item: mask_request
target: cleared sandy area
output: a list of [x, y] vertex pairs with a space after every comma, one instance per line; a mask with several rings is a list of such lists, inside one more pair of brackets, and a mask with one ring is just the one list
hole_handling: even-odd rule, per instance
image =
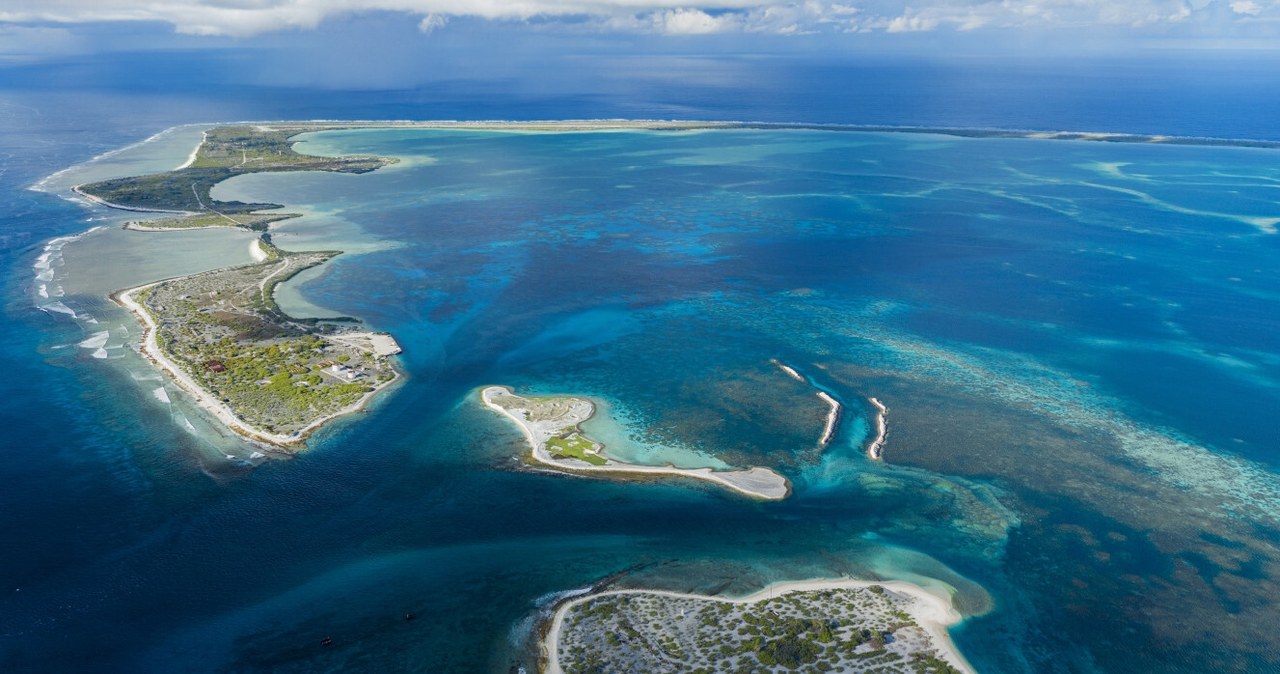
[[559, 653], [566, 617], [576, 606], [602, 597], [622, 595], [646, 595], [690, 599], [739, 605], [756, 603], [796, 592], [817, 592], [827, 590], [862, 589], [878, 586], [907, 598], [902, 608], [930, 638], [930, 644], [948, 664], [962, 672], [975, 674], [975, 670], [954, 645], [947, 631], [948, 627], [961, 621], [964, 617], [954, 608], [950, 596], [939, 589], [935, 592], [915, 584], [899, 581], [873, 581], [853, 579], [813, 579], [774, 583], [751, 595], [735, 598], [655, 590], [616, 590], [577, 596], [563, 603], [556, 608], [542, 642], [543, 655], [547, 674], [563, 674]]
[[381, 357], [398, 354], [403, 351], [396, 340], [390, 334], [374, 332], [348, 332], [335, 335], [329, 335], [325, 337], [332, 341], [346, 344]]
[[531, 413], [530, 399], [515, 394], [511, 389], [501, 386], [489, 386], [481, 390], [481, 399], [486, 406], [508, 418], [520, 428], [530, 446], [533, 459], [539, 463], [567, 472], [623, 476], [633, 475], [675, 476], [709, 481], [747, 496], [768, 500], [784, 500], [790, 493], [790, 483], [785, 477], [767, 468], [755, 467], [740, 470], [718, 471], [707, 468], [692, 469], [678, 468], [672, 465], [656, 466], [626, 463], [608, 457], [599, 449], [586, 451], [603, 461], [598, 465], [583, 460], [553, 457], [546, 447], [549, 440], [579, 434], [579, 425], [594, 415], [594, 405], [584, 398], [562, 397], [537, 399], [542, 405]]

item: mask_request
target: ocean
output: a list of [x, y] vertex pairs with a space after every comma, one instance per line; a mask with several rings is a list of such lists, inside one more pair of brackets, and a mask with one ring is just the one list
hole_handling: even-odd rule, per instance
[[[395, 155], [401, 163], [367, 175], [262, 174], [234, 178], [215, 189], [216, 198], [279, 202], [306, 216], [278, 225], [273, 240], [284, 249], [342, 249], [347, 253], [286, 286], [280, 303], [296, 315], [353, 315], [399, 339], [406, 381], [361, 413], [325, 428], [297, 458], [252, 465], [247, 448], [201, 416], [130, 348], [139, 328], [104, 295], [147, 280], [248, 261], [249, 234], [231, 231], [143, 234], [118, 228], [129, 217], [68, 202], [65, 189], [90, 178], [167, 169], [184, 162], [205, 122], [294, 118], [691, 118], [935, 127], [1061, 130], [1280, 140], [1266, 114], [1271, 73], [1209, 58], [1188, 66], [1154, 60], [1076, 80], [1065, 65], [699, 62], [724, 80], [718, 91], [651, 79], [602, 93], [525, 90], [517, 102], [481, 85], [355, 93], [259, 87], [233, 98], [226, 87], [135, 90], [109, 79], [67, 93], [18, 76], [0, 91], [0, 255], [5, 280], [0, 514], [0, 664], [5, 671], [494, 671], [533, 666], [533, 625], [555, 597], [617, 574], [624, 586], [744, 594], [772, 581], [844, 575], [891, 578], [950, 588], [969, 619], [952, 634], [979, 672], [1274, 672], [1280, 568], [1280, 292], [1276, 150], [826, 130], [753, 130], [536, 134], [397, 129], [307, 134], [302, 152]], [[477, 402], [478, 386], [592, 396], [607, 413], [587, 428], [627, 458], [689, 466], [766, 465], [791, 478], [795, 493], [783, 503], [756, 503], [701, 484], [610, 482], [523, 470], [519, 432]], [[772, 363], [778, 359], [842, 401], [847, 412], [830, 447], [816, 446], [826, 406]], [[889, 406], [885, 462], [865, 459], [872, 396]]]

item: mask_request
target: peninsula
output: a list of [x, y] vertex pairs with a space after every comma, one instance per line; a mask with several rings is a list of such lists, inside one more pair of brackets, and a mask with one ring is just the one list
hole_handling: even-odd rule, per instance
[[365, 173], [396, 162], [390, 157], [323, 157], [296, 153], [292, 137], [307, 131], [320, 131], [342, 127], [306, 123], [277, 125], [233, 125], [216, 127], [206, 131], [190, 159], [180, 167], [164, 173], [113, 179], [77, 186], [72, 191], [91, 202], [118, 209], [166, 216], [156, 219], [129, 223], [129, 228], [151, 230], [230, 226], [265, 232], [269, 224], [298, 215], [278, 212], [262, 213], [258, 211], [278, 209], [278, 204], [215, 201], [209, 194], [215, 185], [233, 176], [264, 172], [301, 171], [328, 171], [346, 173]]
[[184, 165], [166, 173], [109, 180], [75, 187], [74, 192], [94, 203], [118, 209], [160, 215], [158, 219], [128, 223], [127, 228], [149, 230], [234, 226], [262, 233], [249, 249], [255, 263], [159, 281], [114, 293], [111, 298], [132, 312], [144, 327], [141, 352], [170, 375], [204, 409], [230, 429], [261, 446], [282, 449], [301, 445], [310, 433], [332, 419], [357, 410], [401, 375], [388, 357], [401, 351], [391, 335], [357, 329], [351, 320], [296, 319], [285, 314], [274, 301], [274, 288], [301, 271], [328, 261], [341, 251], [285, 252], [271, 244], [269, 224], [295, 215], [259, 210], [280, 208], [275, 204], [214, 201], [209, 194], [214, 185], [230, 177], [254, 172], [312, 170], [362, 173], [393, 163], [392, 159], [373, 157], [315, 157], [294, 152], [291, 138], [303, 130], [323, 130], [314, 124], [304, 128], [236, 125], [209, 129]]
[[575, 597], [556, 607], [542, 645], [547, 674], [600, 671], [655, 672], [659, 671], [714, 672], [774, 672], [795, 671], [960, 674], [974, 671], [952, 643], [945, 629], [961, 619], [949, 600], [910, 583], [851, 580], [815, 581], [775, 584], [752, 595], [738, 599], [651, 590], [616, 590]]
[[575, 397], [528, 397], [517, 395], [508, 387], [490, 386], [481, 390], [480, 395], [484, 404], [514, 422], [522, 431], [531, 449], [533, 461], [560, 471], [578, 474], [599, 474], [607, 476], [674, 476], [708, 481], [744, 495], [765, 500], [785, 499], [790, 493], [790, 485], [786, 478], [771, 470], [759, 467], [738, 470], [718, 471], [709, 468], [687, 469], [670, 465], [656, 466], [627, 463], [607, 456], [602, 445], [583, 435], [579, 426], [594, 414], [595, 405], [587, 399]]

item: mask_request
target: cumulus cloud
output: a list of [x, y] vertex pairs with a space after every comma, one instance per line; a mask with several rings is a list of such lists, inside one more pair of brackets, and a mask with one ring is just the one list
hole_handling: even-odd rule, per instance
[[418, 27], [422, 33], [430, 33], [444, 27], [448, 24], [448, 17], [444, 15], [433, 13], [429, 13], [420, 20]]
[[652, 27], [659, 32], [678, 35], [690, 35], [726, 32], [740, 29], [742, 22], [741, 15], [730, 13], [713, 16], [702, 10], [682, 8], [657, 12], [651, 15]]
[[1234, 13], [1252, 16], [1257, 16], [1261, 14], [1264, 9], [1253, 0], [1238, 0], [1229, 4]]
[[[880, 3], [879, 8], [887, 11], [876, 13], [864, 23], [864, 27], [894, 33], [928, 31], [943, 29], [969, 31], [985, 28], [1011, 29], [1031, 28], [1145, 27], [1178, 25], [1195, 17], [1199, 13], [1208, 16], [1214, 3], [1194, 0], [1129, 0], [1125, 2], [1094, 0], [979, 0], [971, 2], [940, 0], [915, 6], [905, 6], [895, 13], [892, 2]], [[1237, 4], [1253, 4], [1253, 0], [1237, 0]]]
[[424, 34], [446, 28], [451, 18], [475, 18], [498, 21], [585, 24], [603, 30], [692, 35], [732, 32], [790, 34], [821, 32], [907, 32], [1032, 27], [1147, 26], [1182, 23], [1210, 13], [1218, 6], [1242, 21], [1280, 17], [1280, 9], [1273, 0], [1019, 0], [796, 0], [163, 0], [5, 0], [0, 11], [0, 23], [72, 23], [96, 21], [157, 21], [171, 23], [178, 32], [187, 34], [247, 36], [265, 32], [314, 28], [325, 20], [368, 12], [401, 12], [414, 17]]

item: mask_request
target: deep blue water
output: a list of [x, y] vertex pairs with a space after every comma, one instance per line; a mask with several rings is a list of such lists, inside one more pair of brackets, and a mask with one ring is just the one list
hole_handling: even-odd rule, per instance
[[[1051, 129], [1269, 138], [1267, 73], [1208, 60], [1193, 64], [1153, 61], [1071, 78], [1067, 67], [701, 63], [728, 83], [718, 91], [596, 74], [617, 86], [592, 95], [586, 83], [507, 100], [489, 88], [446, 87], [356, 94], [254, 88], [239, 97], [181, 87], [175, 74], [144, 90], [84, 74], [109, 65], [63, 66], [58, 87], [41, 71], [14, 69], [0, 98], [0, 237], [5, 275], [3, 485], [0, 495], [0, 663], [6, 671], [500, 671], [527, 656], [527, 627], [543, 597], [628, 570], [627, 584], [737, 592], [779, 579], [845, 574], [939, 579], [972, 617], [955, 637], [980, 671], [1274, 671], [1280, 442], [1280, 286], [1275, 151], [808, 131], [532, 135], [426, 132], [325, 133], [307, 141], [313, 152], [378, 152], [406, 158], [403, 166], [362, 176], [258, 175], [225, 184], [228, 195], [287, 203], [312, 214], [280, 230], [279, 245], [305, 246], [334, 231], [377, 245], [339, 258], [301, 289], [306, 301], [392, 332], [404, 345], [408, 382], [360, 417], [320, 433], [311, 452], [246, 471], [225, 463], [153, 396], [145, 365], [121, 348], [103, 361], [77, 345], [99, 328], [44, 310], [32, 267], [49, 239], [88, 230], [84, 208], [27, 187], [50, 173], [178, 124], [226, 119], [320, 117], [679, 117]], [[602, 398], [642, 447], [676, 446], [710, 460], [774, 466], [796, 482], [794, 498], [766, 506], [688, 484], [617, 484], [516, 471], [519, 436], [474, 401], [474, 387], [494, 383]], [[109, 274], [130, 235], [111, 228], [65, 245], [65, 305], [126, 326], [87, 279]], [[839, 438], [825, 453], [812, 447], [823, 409], [768, 363], [774, 357], [796, 366], [851, 407]], [[867, 395], [891, 406], [886, 465], [861, 458]], [[182, 252], [183, 239], [142, 244]], [[747, 84], [748, 64], [771, 76]]]

